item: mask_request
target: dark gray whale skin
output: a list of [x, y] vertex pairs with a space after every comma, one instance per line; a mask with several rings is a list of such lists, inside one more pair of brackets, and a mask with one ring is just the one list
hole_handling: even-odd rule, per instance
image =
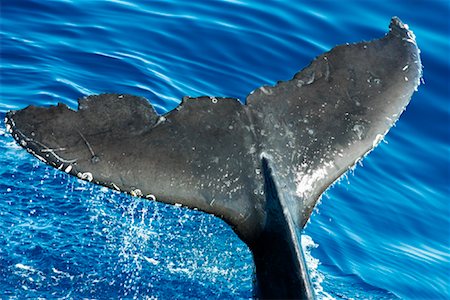
[[314, 298], [299, 239], [300, 233], [321, 194], [344, 173], [376, 146], [399, 117], [419, 84], [422, 67], [414, 35], [398, 18], [393, 17], [388, 35], [376, 40], [338, 46], [314, 59], [311, 64], [288, 81], [258, 88], [248, 96], [244, 106], [237, 99], [209, 97], [184, 97], [179, 107], [163, 116], [158, 116], [146, 99], [130, 95], [106, 94], [89, 96], [79, 100], [78, 111], [73, 111], [63, 104], [46, 108], [29, 106], [22, 110], [8, 112], [5, 121], [7, 129], [19, 144], [45, 163], [85, 180], [137, 196], [172, 204], [178, 204], [212, 214], [225, 220], [252, 251], [256, 269], [255, 298]]

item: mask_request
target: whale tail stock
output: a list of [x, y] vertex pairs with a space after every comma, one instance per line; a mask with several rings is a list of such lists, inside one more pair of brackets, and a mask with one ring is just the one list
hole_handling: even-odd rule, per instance
[[79, 100], [78, 111], [72, 110], [63, 104], [46, 108], [30, 106], [22, 110], [9, 112], [5, 121], [7, 129], [21, 146], [45, 163], [82, 179], [133, 195], [172, 204], [179, 204], [218, 216], [227, 222], [252, 251], [256, 268], [256, 282], [255, 296], [263, 298], [314, 298], [297, 234], [306, 223], [320, 195], [344, 173], [376, 146], [399, 117], [419, 84], [422, 69], [418, 50], [413, 33], [399, 19], [394, 17], [387, 35], [378, 40], [338, 46], [314, 59], [311, 64], [289, 80], [273, 86], [264, 86], [252, 92], [243, 106], [237, 99], [213, 97], [184, 98], [176, 109], [163, 116], [158, 116], [146, 99], [129, 95], [107, 94], [89, 96]]

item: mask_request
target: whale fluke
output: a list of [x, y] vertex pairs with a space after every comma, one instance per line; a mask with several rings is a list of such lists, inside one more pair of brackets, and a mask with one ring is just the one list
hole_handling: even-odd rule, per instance
[[146, 99], [130, 95], [112, 94], [93, 95], [80, 99], [76, 112], [63, 104], [46, 108], [30, 106], [22, 110], [8, 112], [5, 122], [7, 129], [19, 144], [45, 163], [82, 179], [136, 196], [172, 204], [177, 204], [209, 213], [225, 220], [252, 251], [256, 269], [255, 298], [314, 298], [298, 237], [321, 194], [344, 173], [376, 146], [399, 117], [419, 84], [422, 67], [414, 34], [395, 16], [391, 21], [389, 33], [377, 40], [338, 46], [314, 59], [311, 64], [288, 81], [280, 82], [273, 86], [263, 86], [250, 93], [244, 105], [236, 99], [206, 96], [193, 98], [185, 97], [176, 109], [162, 116], [158, 115]]

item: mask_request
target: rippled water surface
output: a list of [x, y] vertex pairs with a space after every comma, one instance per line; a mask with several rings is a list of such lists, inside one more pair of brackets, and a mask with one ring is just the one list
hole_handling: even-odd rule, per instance
[[[385, 34], [391, 16], [398, 15], [416, 33], [424, 67], [424, 81], [397, 125], [386, 137], [385, 141], [352, 172], [327, 192], [305, 230], [302, 242], [307, 251], [309, 268], [319, 298], [442, 299], [449, 297], [450, 255], [450, 190], [449, 19], [449, 1], [279, 1], [30, 1], [2, 0], [0, 4], [1, 28], [0, 60], [1, 65], [0, 114], [29, 105], [51, 105], [61, 101], [76, 109], [76, 100], [84, 95], [108, 92], [127, 93], [147, 97], [160, 114], [173, 109], [184, 95], [233, 96], [244, 100], [248, 93], [259, 86], [289, 79], [316, 56], [338, 44], [378, 38]], [[198, 298], [235, 299], [252, 297], [252, 266], [250, 251], [221, 220], [198, 212], [133, 198], [82, 182], [45, 166], [16, 145], [1, 125], [0, 136], [0, 297], [91, 298]]]

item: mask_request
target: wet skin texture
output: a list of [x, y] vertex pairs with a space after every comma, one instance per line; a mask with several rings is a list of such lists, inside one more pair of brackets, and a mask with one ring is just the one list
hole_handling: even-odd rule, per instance
[[158, 116], [146, 99], [130, 95], [106, 94], [89, 96], [79, 100], [78, 111], [73, 111], [63, 104], [47, 108], [30, 106], [22, 110], [9, 112], [5, 121], [8, 130], [20, 145], [46, 163], [79, 178], [136, 196], [201, 210], [224, 219], [252, 251], [256, 268], [255, 298], [314, 298], [298, 237], [321, 194], [344, 173], [376, 146], [399, 117], [419, 84], [422, 68], [418, 50], [413, 33], [397, 18], [392, 18], [388, 35], [378, 40], [338, 46], [314, 59], [311, 64], [288, 81], [260, 88], [249, 94], [243, 106], [237, 99], [211, 97], [185, 98], [176, 109], [163, 116]]

